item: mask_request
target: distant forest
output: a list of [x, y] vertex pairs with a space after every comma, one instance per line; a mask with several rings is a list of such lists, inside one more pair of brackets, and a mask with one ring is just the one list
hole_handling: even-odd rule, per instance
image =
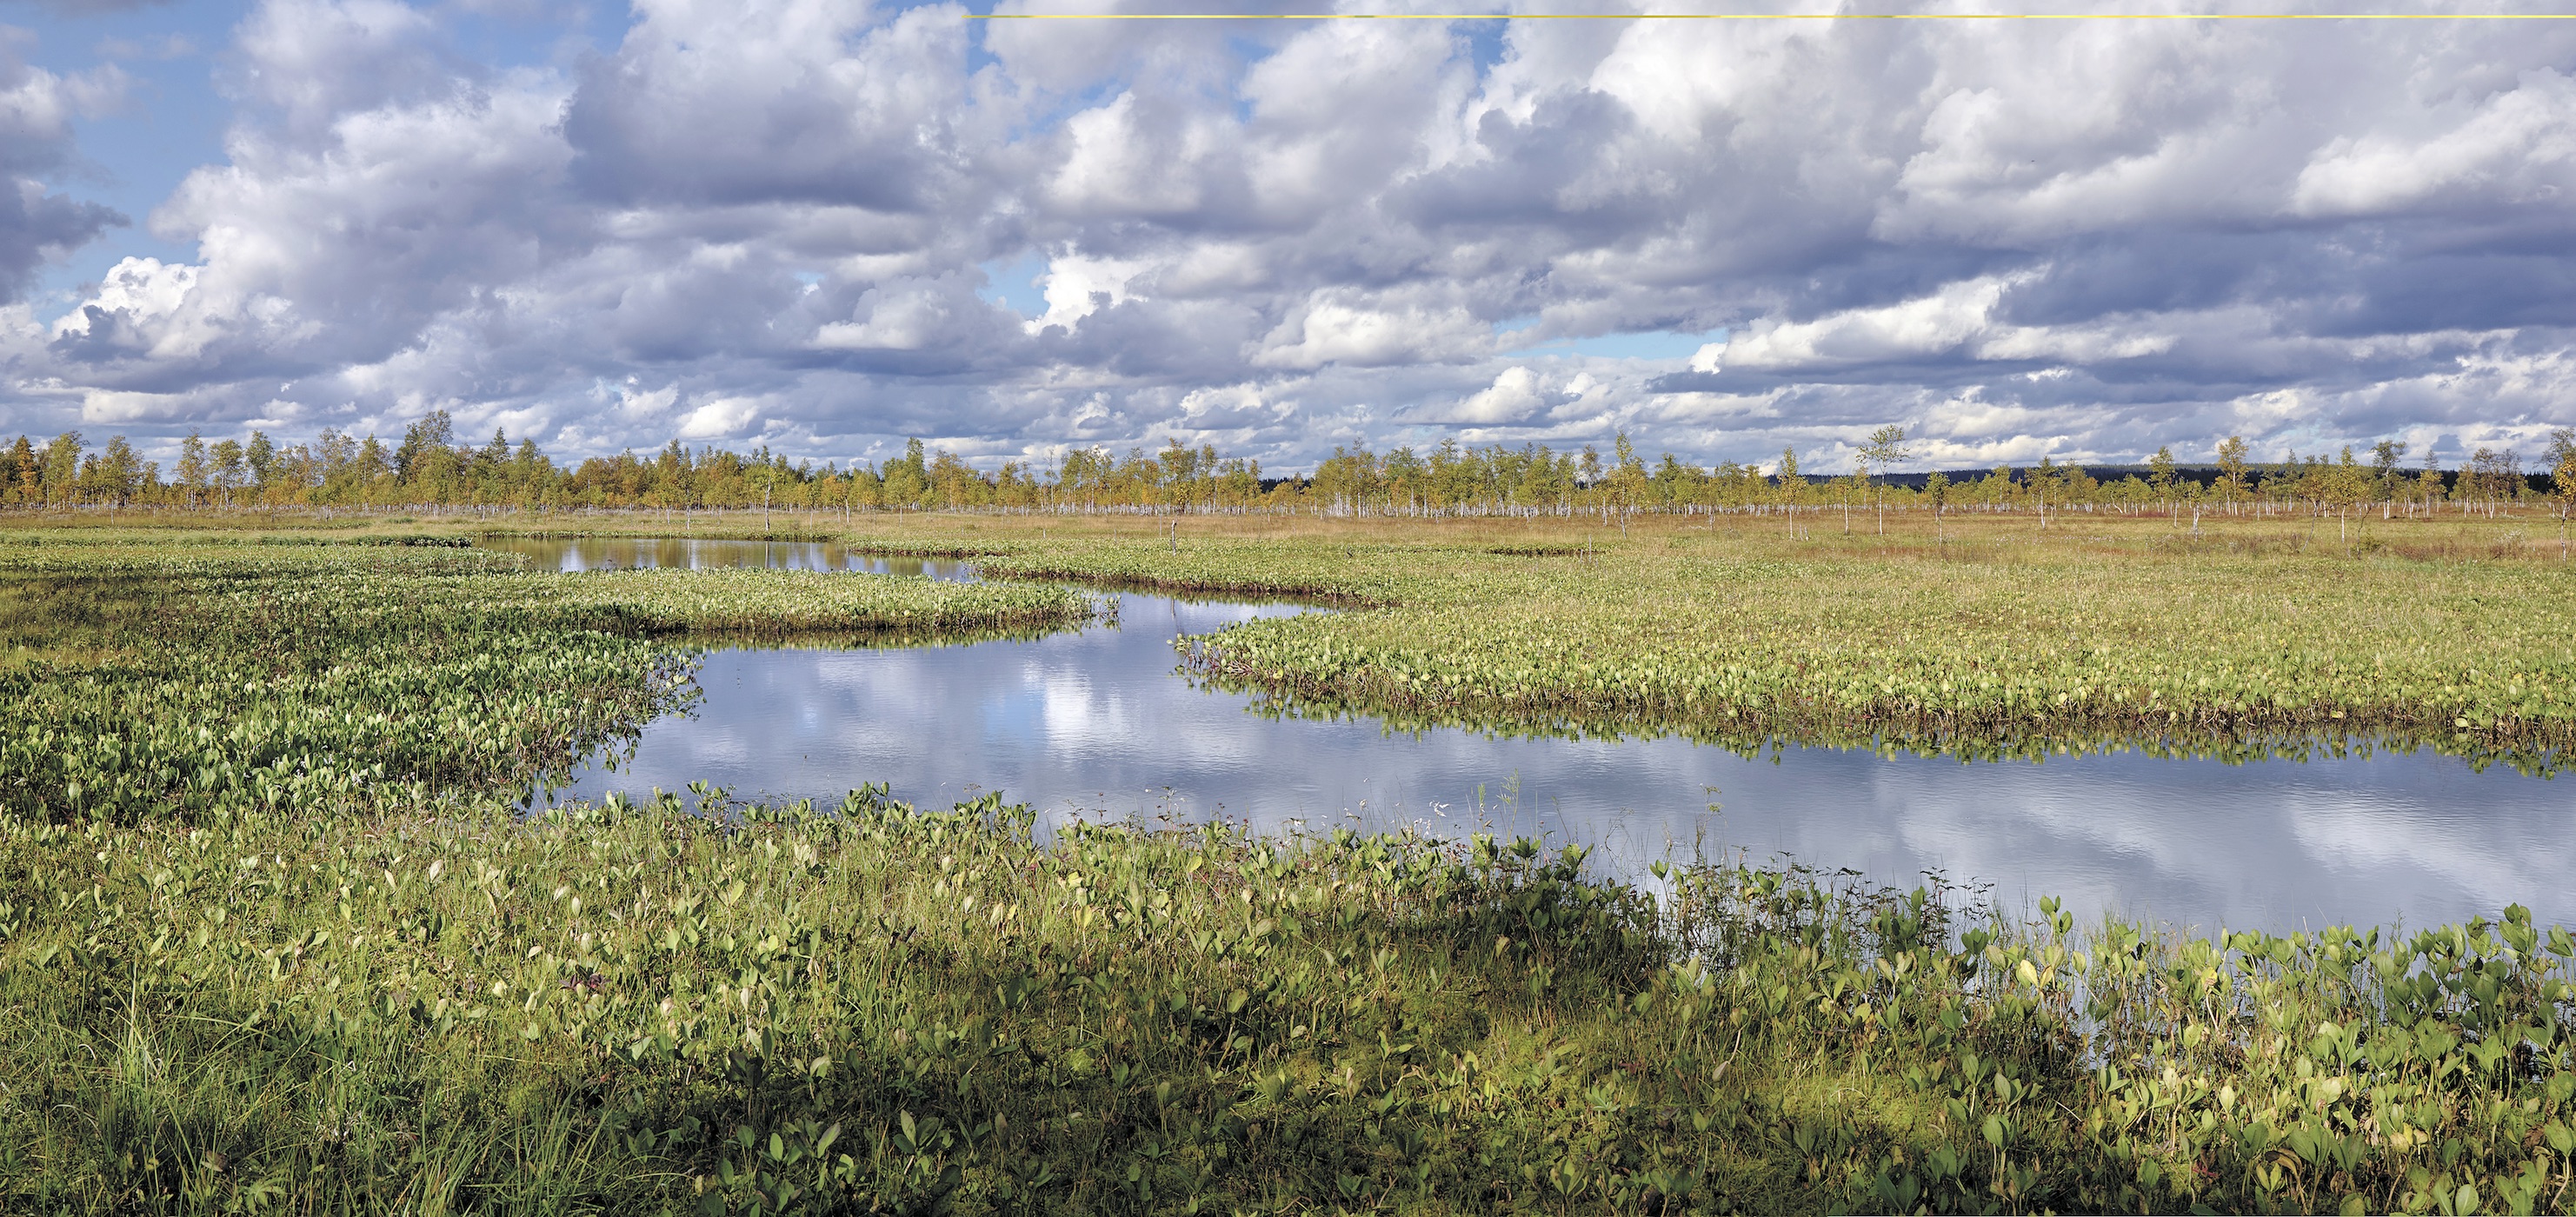
[[1882, 427], [1851, 474], [1802, 476], [1794, 450], [1765, 465], [1696, 466], [1667, 453], [1649, 464], [1622, 433], [1609, 453], [1538, 446], [1338, 448], [1308, 476], [1266, 477], [1258, 462], [1173, 442], [1158, 452], [1075, 448], [1043, 466], [1016, 460], [987, 472], [914, 439], [903, 456], [876, 465], [799, 462], [763, 447], [744, 453], [672, 442], [650, 457], [627, 453], [561, 466], [526, 438], [514, 443], [500, 430], [481, 446], [457, 442], [449, 414], [436, 410], [407, 428], [396, 446], [327, 429], [311, 443], [281, 445], [256, 430], [245, 439], [188, 437], [173, 469], [142, 460], [122, 435], [93, 450], [78, 431], [40, 443], [22, 435], [0, 455], [0, 505], [24, 509], [312, 507], [854, 511], [969, 509], [1144, 512], [1275, 511], [1347, 515], [1447, 516], [1636, 511], [1765, 510], [1845, 504], [1990, 510], [2350, 510], [2367, 503], [2416, 512], [2449, 503], [2466, 512], [2547, 498], [2563, 511], [2576, 487], [2576, 429], [2559, 429], [2534, 471], [2515, 452], [2480, 449], [2453, 470], [2426, 459], [2410, 464], [2402, 441], [2255, 463], [2241, 437], [2222, 442], [2215, 464], [2180, 465], [2166, 448], [2145, 465], [2000, 465], [1988, 470], [1912, 472], [1902, 429]]

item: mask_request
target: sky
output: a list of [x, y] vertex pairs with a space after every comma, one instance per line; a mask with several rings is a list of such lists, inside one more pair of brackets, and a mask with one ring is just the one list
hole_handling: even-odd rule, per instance
[[[984, 21], [992, 13], [1150, 11], [1126, 0], [871, 4], [847, 0], [0, 0], [0, 309], [0, 433], [126, 435], [165, 460], [187, 433], [307, 439], [325, 427], [392, 438], [430, 409], [449, 410], [462, 437], [530, 437], [561, 459], [670, 441], [880, 461], [917, 436], [980, 464], [1180, 441], [1298, 471], [1346, 444], [1603, 446], [1624, 430], [1645, 453], [1843, 469], [1872, 429], [1905, 426], [1918, 468], [2139, 459], [2165, 445], [2186, 462], [2241, 434], [2262, 460], [2396, 438], [2451, 465], [2480, 445], [2536, 453], [2576, 409], [2576, 21]], [[1403, 12], [1402, 0], [1345, 0], [1343, 11]], [[1900, 1], [1851, 11], [1971, 11]], [[1522, 11], [1614, 11], [1571, 0]]]

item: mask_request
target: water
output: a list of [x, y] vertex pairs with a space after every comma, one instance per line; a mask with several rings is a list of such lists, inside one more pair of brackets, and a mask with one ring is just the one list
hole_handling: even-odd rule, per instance
[[[1172, 637], [1304, 608], [1121, 595], [1119, 624], [1030, 641], [877, 651], [726, 650], [709, 654], [698, 677], [706, 696], [693, 716], [650, 723], [630, 764], [586, 771], [562, 797], [677, 790], [700, 778], [745, 796], [837, 798], [852, 785], [884, 781], [904, 800], [939, 805], [991, 789], [1055, 815], [1228, 817], [1266, 828], [1421, 825], [1452, 836], [1482, 827], [1602, 846], [1608, 865], [1632, 870], [1657, 857], [1738, 847], [1907, 884], [1936, 869], [1955, 881], [1985, 882], [2010, 907], [2058, 894], [2082, 917], [2105, 909], [2187, 925], [2290, 929], [2342, 923], [2432, 925], [2525, 903], [2544, 921], [2576, 922], [2576, 782], [2541, 780], [2432, 754], [2234, 765], [2127, 754], [1988, 764], [1807, 747], [1753, 759], [1675, 739], [1612, 741], [1501, 739], [1456, 729], [1392, 735], [1373, 721], [1274, 720], [1250, 711], [1253, 697], [1203, 690], [1176, 674]], [[659, 565], [730, 564], [972, 577], [964, 564], [875, 559], [830, 547], [748, 543], [561, 542], [515, 546], [565, 569], [634, 564], [648, 548]]]
[[572, 573], [651, 568], [753, 567], [788, 570], [918, 575], [944, 580], [972, 579], [972, 573], [963, 563], [865, 554], [832, 543], [758, 542], [672, 538], [588, 538], [575, 540], [497, 540], [484, 542], [484, 547], [529, 555], [541, 566]]

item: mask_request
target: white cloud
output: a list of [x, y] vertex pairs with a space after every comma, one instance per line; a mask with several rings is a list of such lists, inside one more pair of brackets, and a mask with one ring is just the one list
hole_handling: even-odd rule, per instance
[[1183, 395], [1175, 423], [1186, 429], [1196, 431], [1253, 428], [1278, 422], [1294, 410], [1293, 402], [1273, 402], [1261, 385], [1246, 383], [1233, 385], [1195, 388]]
[[74, 131], [75, 118], [111, 110], [125, 101], [129, 81], [113, 66], [62, 74], [23, 62], [19, 53], [32, 41], [11, 30], [0, 41], [0, 305], [17, 301], [43, 266], [127, 220], [111, 208], [55, 189], [46, 179], [68, 169], [82, 169]]
[[427, 14], [395, 0], [269, 0], [252, 11], [237, 33], [243, 58], [237, 69], [240, 86], [251, 96], [274, 108], [291, 128], [311, 131], [405, 95], [444, 94], [458, 86], [435, 25]]
[[631, 382], [616, 388], [615, 395], [620, 413], [636, 421], [657, 420], [667, 413], [677, 404], [679, 396], [677, 386], [667, 385], [651, 390], [645, 390]]
[[[1525, 366], [1513, 366], [1502, 371], [1489, 386], [1474, 393], [1447, 410], [1431, 412], [1425, 415], [1428, 421], [1476, 425], [1501, 425], [1522, 422], [1546, 407], [1547, 397], [1535, 372]], [[1579, 397], [1583, 389], [1573, 389]], [[1591, 388], [1587, 378], [1584, 389]]]
[[1042, 292], [1048, 308], [1042, 316], [1026, 322], [1025, 329], [1033, 334], [1051, 326], [1069, 328], [1095, 311], [1103, 299], [1114, 306], [1129, 299], [1129, 284], [1146, 266], [1142, 261], [1086, 257], [1070, 253], [1052, 259], [1041, 278]]
[[2292, 201], [2297, 213], [2312, 216], [2385, 214], [2427, 204], [2450, 210], [2467, 205], [2563, 204], [2576, 184], [2576, 81], [2547, 69], [2527, 74], [2514, 89], [2484, 98], [2475, 106], [2443, 106], [2453, 120], [2423, 132], [2376, 132], [2333, 139], [2301, 170]]
[[880, 293], [871, 291], [864, 321], [828, 323], [819, 330], [814, 344], [819, 347], [854, 350], [877, 349], [911, 351], [927, 346], [946, 326], [951, 319], [946, 303], [929, 290], [915, 290]]
[[201, 348], [207, 336], [203, 331], [174, 333], [166, 323], [179, 315], [195, 287], [201, 268], [186, 264], [165, 264], [156, 259], [126, 257], [108, 271], [91, 297], [53, 323], [51, 331], [56, 340], [73, 339], [116, 345], [121, 340], [138, 340], [145, 329], [157, 335], [150, 349], [152, 354], [186, 356]]
[[702, 440], [734, 437], [750, 429], [757, 420], [758, 403], [748, 398], [717, 398], [689, 411], [679, 419], [678, 438], [693, 440]]
[[1253, 361], [1256, 366], [1310, 369], [1333, 363], [1356, 367], [1377, 367], [1400, 364], [1458, 362], [1483, 354], [1492, 347], [1490, 328], [1462, 308], [1413, 303], [1387, 304], [1370, 300], [1359, 293], [1328, 289], [1305, 302], [1265, 338]]
[[1180, 115], [1175, 123], [1156, 123], [1139, 114], [1135, 94], [1126, 91], [1106, 105], [1078, 113], [1064, 123], [1070, 149], [1047, 187], [1052, 203], [1068, 212], [1125, 215], [1173, 215], [1192, 211], [1205, 197], [1194, 169], [1218, 153], [1224, 141], [1221, 118], [1205, 114]]
[[2160, 354], [2173, 348], [2177, 338], [2169, 334], [2130, 331], [2118, 318], [2082, 327], [2020, 326], [2000, 323], [1995, 314], [2008, 289], [2035, 279], [2033, 275], [1986, 277], [1949, 284], [1936, 294], [1887, 306], [1848, 310], [1809, 322], [1760, 324], [1725, 344], [1719, 356], [1706, 347], [1693, 361], [1694, 370], [1711, 371], [1721, 360], [1739, 368], [1773, 371], [1857, 366], [1962, 356], [1973, 360], [2103, 362]]
[[182, 416], [187, 405], [183, 395], [146, 393], [108, 390], [92, 390], [83, 394], [80, 409], [82, 422], [100, 425], [114, 425], [163, 420]]

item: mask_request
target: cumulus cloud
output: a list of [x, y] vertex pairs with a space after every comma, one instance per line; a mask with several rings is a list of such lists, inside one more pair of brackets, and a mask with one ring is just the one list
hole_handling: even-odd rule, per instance
[[1490, 385], [1445, 408], [1434, 408], [1421, 413], [1425, 421], [1489, 426], [1523, 422], [1546, 406], [1547, 399], [1537, 374], [1526, 366], [1513, 366], [1502, 371]]
[[[390, 431], [433, 406], [579, 453], [689, 439], [759, 440], [823, 456], [882, 456], [916, 434], [983, 458], [1184, 438], [1295, 468], [1344, 443], [1434, 442], [1446, 433], [1593, 443], [1615, 430], [1706, 460], [1767, 456], [1790, 444], [1829, 464], [1880, 423], [1910, 422], [1944, 461], [2134, 456], [2169, 442], [2189, 456], [2230, 432], [2303, 449], [2394, 434], [2454, 447], [2575, 423], [2576, 33], [2559, 23], [1505, 23], [983, 23], [948, 3], [889, 9], [816, 0], [638, 0], [614, 39], [539, 68], [478, 63], [442, 7], [389, 0], [261, 0], [238, 29], [225, 80], [236, 107], [222, 162], [197, 168], [150, 222], [196, 253], [182, 262], [134, 257], [11, 341], [8, 422], [39, 430], [72, 415], [171, 431], [263, 420]], [[116, 82], [0, 63], [0, 292], [116, 219], [38, 183], [73, 156], [68, 117]], [[1680, 362], [1516, 353], [1497, 333], [1548, 339], [1728, 331]], [[1028, 317], [980, 296], [990, 265], [1042, 266], [1043, 313]]]
[[1278, 421], [1296, 409], [1294, 401], [1275, 401], [1257, 384], [1238, 384], [1192, 389], [1181, 397], [1175, 431], [1202, 436], [1212, 431], [1232, 431], [1255, 430]]
[[955, 319], [950, 300], [944, 298], [935, 284], [897, 284], [868, 291], [862, 298], [863, 320], [827, 323], [817, 331], [815, 346], [856, 351], [917, 351], [929, 347], [944, 335]]
[[2576, 81], [2544, 68], [2524, 74], [2515, 88], [2466, 103], [2454, 101], [2433, 108], [2414, 129], [2339, 136], [2302, 167], [2292, 193], [2293, 210], [2308, 216], [2364, 216], [2435, 206], [2448, 211], [2545, 204], [2566, 198], [2576, 179]]
[[1102, 306], [1121, 304], [1130, 298], [1129, 284], [1146, 267], [1142, 261], [1084, 257], [1074, 253], [1054, 258], [1041, 278], [1042, 291], [1047, 307], [1043, 315], [1026, 323], [1027, 332], [1035, 333], [1049, 327], [1071, 329]]
[[374, 109], [399, 99], [452, 95], [469, 83], [458, 71], [466, 66], [448, 54], [430, 16], [397, 0], [272, 0], [253, 10], [238, 32], [240, 57], [235, 88], [243, 97], [263, 104], [263, 118], [274, 118], [299, 135], [311, 135], [352, 114]]
[[734, 437], [746, 431], [756, 420], [758, 403], [744, 398], [718, 398], [689, 411], [680, 417], [677, 432], [680, 439], [703, 440]]
[[[733, 206], [847, 209], [883, 214], [926, 214], [955, 199], [969, 167], [960, 160], [969, 130], [990, 119], [966, 102], [964, 72], [969, 32], [956, 6], [936, 5], [893, 12], [826, 0], [766, 0], [748, 5], [697, 0], [639, 0], [622, 44], [584, 66], [562, 116], [562, 134], [584, 194], [599, 203], [701, 210]], [[940, 217], [973, 223], [971, 210]]]
[[179, 416], [185, 411], [186, 401], [182, 395], [146, 393], [112, 390], [91, 390], [81, 395], [80, 416], [81, 422], [98, 425], [126, 425], [163, 420]]
[[1418, 302], [1389, 302], [1368, 299], [1363, 293], [1327, 288], [1295, 306], [1288, 318], [1266, 336], [1251, 362], [1260, 367], [1311, 369], [1332, 363], [1360, 367], [1468, 361], [1492, 348], [1490, 327], [1461, 307]]
[[112, 67], [81, 73], [61, 74], [28, 64], [20, 56], [21, 40], [0, 39], [0, 304], [18, 300], [42, 265], [97, 238], [110, 228], [127, 223], [127, 218], [111, 208], [53, 189], [44, 176], [73, 166], [79, 160], [72, 120], [114, 106], [123, 94], [126, 79]]
[[1932, 295], [1883, 306], [1843, 310], [1811, 321], [1787, 323], [1763, 322], [1725, 343], [1719, 356], [1703, 348], [1708, 371], [1723, 363], [1740, 369], [1776, 372], [1877, 366], [1956, 357], [1981, 361], [2099, 364], [2164, 353], [2176, 346], [2176, 336], [2138, 328], [2119, 317], [2079, 326], [2026, 326], [2000, 323], [1996, 315], [2007, 290], [2036, 276], [2026, 275], [1980, 277], [1948, 284]]

